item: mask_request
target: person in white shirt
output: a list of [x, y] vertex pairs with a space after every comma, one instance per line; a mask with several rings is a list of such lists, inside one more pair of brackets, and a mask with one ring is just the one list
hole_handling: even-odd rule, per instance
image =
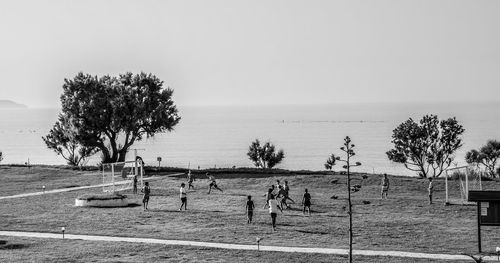
[[187, 210], [187, 193], [185, 187], [185, 183], [183, 183], [181, 184], [180, 193], [181, 205], [179, 211], [181, 211], [183, 206], [184, 206], [184, 209]]
[[283, 212], [281, 208], [281, 207], [278, 206], [278, 203], [274, 195], [271, 195], [271, 197], [269, 201], [268, 200], [269, 208], [269, 212], [271, 216], [272, 222], [272, 226], [273, 230], [276, 230], [276, 221], [278, 208], [281, 212]]

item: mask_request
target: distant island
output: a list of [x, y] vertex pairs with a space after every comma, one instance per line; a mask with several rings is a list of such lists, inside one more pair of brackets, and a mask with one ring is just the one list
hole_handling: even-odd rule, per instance
[[27, 106], [22, 104], [20, 104], [10, 100], [0, 100], [0, 109], [17, 108], [27, 108]]

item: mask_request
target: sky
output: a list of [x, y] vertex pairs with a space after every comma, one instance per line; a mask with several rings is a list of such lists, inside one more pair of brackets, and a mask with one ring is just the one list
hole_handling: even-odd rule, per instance
[[184, 106], [219, 105], [271, 105], [294, 104], [442, 102], [455, 101], [469, 101], [480, 102], [500, 99], [500, 1], [422, 0], [409, 1], [257, 0], [246, 1], [232, 0], [133, 1], [1, 0], [0, 5], [0, 99], [8, 99], [34, 107], [58, 107], [64, 79], [73, 77], [79, 72], [97, 75], [146, 72], [155, 74], [174, 90], [174, 102]]

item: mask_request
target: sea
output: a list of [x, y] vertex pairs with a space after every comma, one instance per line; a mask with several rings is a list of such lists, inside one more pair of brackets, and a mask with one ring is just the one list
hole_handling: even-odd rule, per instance
[[[213, 168], [254, 167], [246, 155], [249, 146], [253, 140], [269, 141], [285, 152], [285, 160], [275, 167], [296, 170], [324, 170], [324, 163], [330, 154], [342, 155], [341, 147], [345, 136], [349, 136], [355, 145], [355, 156], [353, 160], [363, 163], [355, 170], [370, 173], [385, 173], [411, 176], [416, 174], [406, 169], [403, 165], [389, 161], [385, 153], [391, 149], [391, 138], [393, 129], [409, 118], [416, 120], [427, 114], [436, 114], [440, 119], [455, 117], [464, 126], [463, 145], [456, 153], [454, 165], [465, 165], [464, 156], [467, 151], [485, 144], [488, 139], [500, 139], [500, 103], [460, 103], [403, 103], [363, 104], [246, 106], [179, 106], [179, 113], [182, 119], [172, 132], [162, 133], [136, 143], [132, 146], [144, 160], [147, 165], [156, 165], [197, 169]], [[57, 119], [60, 109], [54, 108], [22, 108], [20, 109], [0, 109], [0, 149], [4, 157], [2, 164], [49, 164], [54, 165], [65, 164], [65, 160], [46, 147], [42, 139], [49, 131]], [[88, 160], [89, 165], [99, 163], [99, 153]], [[340, 165], [333, 170], [343, 170]], [[161, 163], [156, 162], [158, 157], [162, 159]], [[131, 151], [127, 159], [133, 158]]]

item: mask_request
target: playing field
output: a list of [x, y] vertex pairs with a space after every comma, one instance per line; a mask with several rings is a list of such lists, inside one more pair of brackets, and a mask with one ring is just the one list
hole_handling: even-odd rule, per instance
[[[188, 211], [178, 211], [179, 203], [178, 186], [186, 179], [165, 176], [160, 180], [151, 182], [152, 194], [149, 211], [144, 211], [140, 205], [123, 208], [86, 208], [74, 207], [74, 198], [85, 193], [99, 193], [100, 188], [90, 190], [43, 195], [34, 197], [0, 200], [1, 219], [0, 230], [12, 230], [50, 232], [59, 232], [64, 225], [68, 233], [204, 241], [243, 244], [254, 244], [257, 237], [263, 238], [262, 245], [272, 245], [339, 248], [348, 248], [345, 175], [311, 175], [277, 176], [263, 178], [246, 174], [216, 175], [219, 186], [224, 189], [223, 193], [217, 191], [207, 194], [208, 180], [200, 179], [194, 182], [196, 190], [188, 192]], [[388, 200], [380, 200], [380, 176], [372, 175], [363, 181], [361, 191], [353, 194], [354, 204], [354, 249], [391, 250], [432, 253], [477, 253], [476, 232], [476, 210], [474, 206], [444, 206], [444, 181], [436, 180], [435, 204], [427, 205], [427, 181], [415, 178], [399, 177], [390, 177], [391, 187]], [[21, 168], [11, 168], [3, 166], [0, 170], [0, 195], [16, 194], [37, 188], [43, 182], [49, 189], [53, 183], [58, 186], [100, 183], [100, 176], [65, 170], [39, 168], [30, 174], [23, 173]], [[276, 179], [288, 180], [291, 188], [291, 196], [295, 201], [300, 202], [304, 188], [308, 188], [312, 196], [312, 216], [304, 216], [298, 204], [278, 215], [278, 227], [276, 233], [271, 230], [269, 213], [263, 207], [265, 200], [263, 195], [269, 185], [275, 183]], [[223, 258], [230, 259], [242, 256], [255, 257], [253, 252], [232, 252], [212, 249], [176, 248], [167, 257], [176, 257], [176, 252], [185, 254], [194, 253], [222, 254]], [[483, 251], [492, 252], [500, 244], [500, 228], [483, 227]], [[253, 225], [246, 224], [245, 205], [247, 195], [253, 195], [256, 206]], [[136, 253], [156, 253], [162, 249], [155, 245], [146, 250], [137, 249], [135, 244], [129, 246]], [[486, 188], [500, 189], [500, 182], [484, 182]], [[327, 261], [331, 256], [317, 255], [317, 261]], [[139, 204], [141, 195], [131, 195], [132, 200]], [[85, 247], [99, 246], [86, 242]], [[198, 260], [187, 255], [185, 260]], [[335, 194], [339, 199], [330, 199]], [[152, 259], [156, 256], [147, 256]]]

